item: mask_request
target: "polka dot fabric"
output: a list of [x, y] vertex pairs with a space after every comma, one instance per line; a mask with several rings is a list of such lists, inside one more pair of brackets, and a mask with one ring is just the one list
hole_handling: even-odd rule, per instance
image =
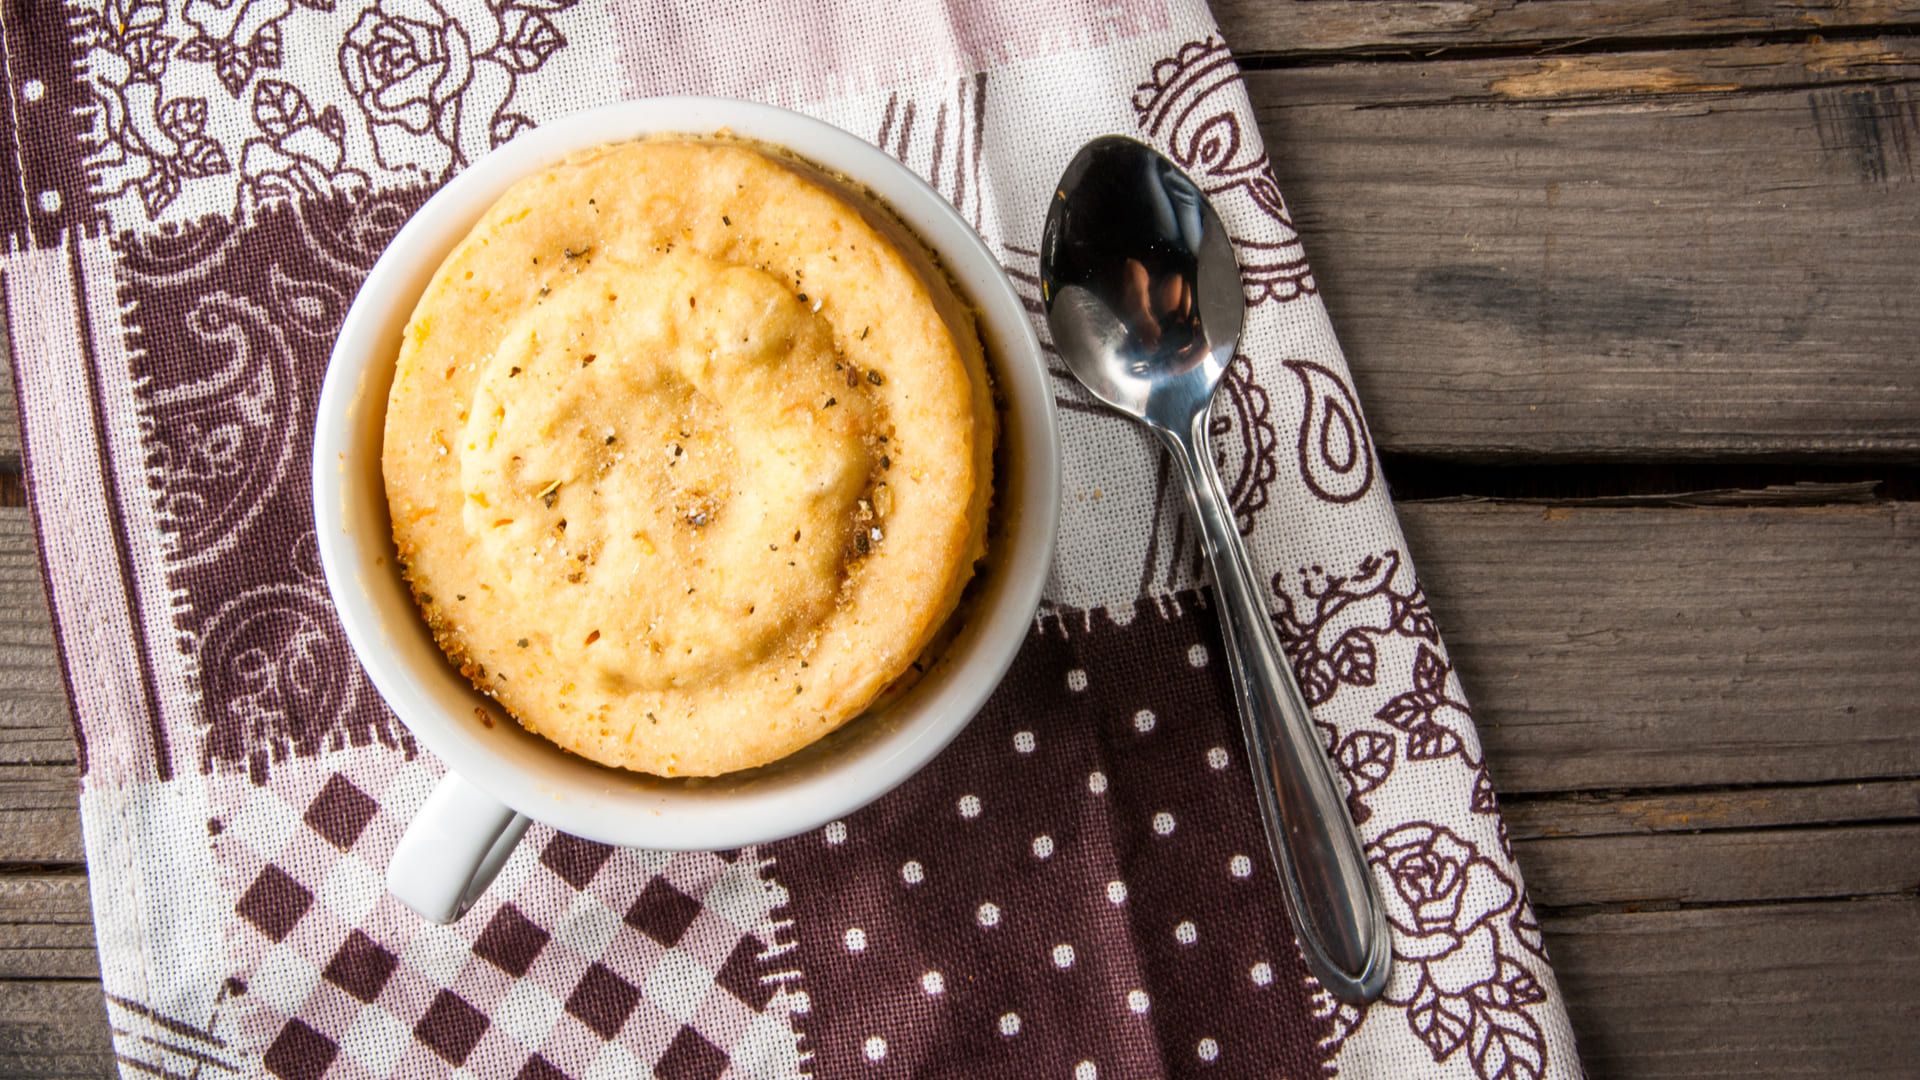
[[1221, 1076], [1317, 1076], [1331, 1023], [1313, 1013], [1304, 970], [1265, 851], [1246, 770], [1216, 765], [1220, 753], [1240, 761], [1239, 738], [1225, 667], [1186, 662], [1196, 647], [1219, 653], [1215, 616], [1190, 594], [1161, 609], [1145, 604], [1124, 627], [1101, 615], [1044, 618], [1001, 690], [938, 765], [845, 823], [772, 846], [778, 878], [790, 889], [796, 966], [805, 971], [812, 1008], [796, 1019], [818, 1076], [1011, 1077], [1157, 1077], [1208, 1069]]

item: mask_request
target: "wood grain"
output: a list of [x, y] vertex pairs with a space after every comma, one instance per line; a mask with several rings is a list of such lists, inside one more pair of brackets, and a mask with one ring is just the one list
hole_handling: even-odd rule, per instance
[[1651, 794], [1586, 793], [1505, 800], [1501, 813], [1514, 840], [1625, 835], [1881, 821], [1920, 822], [1920, 780], [1901, 780]]
[[75, 765], [28, 764], [0, 766], [0, 835], [4, 835], [4, 861], [40, 864], [75, 864], [85, 861], [78, 808], [79, 788]]
[[0, 873], [0, 979], [98, 979], [99, 973], [86, 876], [79, 873]]
[[[24, 509], [0, 509], [0, 765], [29, 764], [72, 764], [76, 759], [72, 726], [57, 661], [30, 517]], [[0, 400], [0, 415], [11, 416], [9, 403]], [[0, 425], [0, 443], [7, 437], [7, 429]]]
[[1671, 1078], [1910, 1078], [1920, 1055], [1920, 900], [1910, 896], [1851, 902], [1824, 902], [1684, 911], [1546, 918], [1542, 924], [1590, 1075], [1598, 1077]]
[[1888, 40], [1571, 57], [1319, 66], [1246, 75], [1278, 179], [1304, 238], [1380, 448], [1468, 460], [1760, 458], [1913, 459], [1920, 454], [1920, 369], [1910, 361], [1920, 317], [1920, 185], [1913, 147], [1920, 147], [1920, 40]]
[[1450, 50], [1581, 45], [1653, 41], [1659, 39], [1802, 32], [1831, 34], [1920, 23], [1920, 4], [1912, 0], [1692, 0], [1684, 5], [1656, 0], [1558, 0], [1552, 4], [1513, 0], [1362, 0], [1358, 2], [1274, 2], [1270, 0], [1214, 0], [1212, 7], [1225, 39], [1246, 62], [1402, 51], [1425, 57], [1446, 55]]
[[101, 985], [97, 980], [6, 980], [0, 980], [0, 1074], [21, 1080], [80, 1078], [99, 1080], [116, 1074]]
[[1920, 889], [1920, 824], [1870, 825], [1844, 827], [1539, 839], [1515, 842], [1514, 848], [1535, 903], [1547, 908], [1605, 905], [1670, 906], [1908, 894]]
[[1920, 693], [1920, 621], [1920, 520], [1912, 503], [1801, 509], [1581, 509], [1414, 503], [1400, 506], [1400, 517], [1476, 717], [1496, 785], [1503, 793], [1766, 784], [1920, 776], [1920, 732], [1913, 706]]
[[5, 333], [0, 331], [0, 470], [17, 474], [21, 467], [21, 440], [15, 386], [12, 374], [11, 349]]

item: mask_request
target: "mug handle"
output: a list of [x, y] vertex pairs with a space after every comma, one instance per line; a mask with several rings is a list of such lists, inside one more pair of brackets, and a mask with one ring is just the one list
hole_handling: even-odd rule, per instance
[[394, 849], [387, 870], [387, 889], [410, 909], [431, 922], [445, 924], [454, 922], [487, 890], [531, 822], [450, 770], [443, 776]]

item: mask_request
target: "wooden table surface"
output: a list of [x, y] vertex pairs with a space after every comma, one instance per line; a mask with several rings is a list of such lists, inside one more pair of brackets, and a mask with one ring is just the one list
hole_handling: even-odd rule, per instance
[[[1553, 0], [1325, 0], [1299, 4], [1217, 0], [1216, 13], [1243, 62], [1269, 148], [1349, 357], [1412, 546], [1475, 707], [1490, 764], [1592, 1075], [1600, 1077], [1914, 1076], [1920, 1067], [1920, 361], [1920, 0]], [[89, 916], [70, 728], [19, 478], [19, 436], [10, 401], [0, 411], [0, 1076], [108, 1076], [111, 1058]]]

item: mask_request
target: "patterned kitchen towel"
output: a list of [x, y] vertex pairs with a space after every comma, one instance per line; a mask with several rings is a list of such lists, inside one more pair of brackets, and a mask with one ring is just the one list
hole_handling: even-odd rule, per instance
[[[1138, 1077], [1175, 1075], [1520, 1078], [1579, 1075], [1573, 1039], [1498, 812], [1468, 708], [1406, 551], [1342, 357], [1260, 141], [1233, 59], [1198, 0], [980, 0], [853, 5], [755, 0], [713, 9], [652, 0], [28, 0], [3, 9], [8, 151], [0, 154], [0, 261], [36, 521], [79, 740], [85, 837], [108, 1010], [126, 1075], [323, 1077]], [[1386, 1000], [1363, 1011], [1337, 1005], [1306, 976], [1264, 848], [1197, 550], [1164, 459], [1136, 427], [1097, 408], [1055, 362], [1066, 455], [1065, 518], [1048, 597], [1012, 674], [968, 732], [922, 774], [873, 807], [811, 834], [753, 849], [690, 855], [612, 849], [535, 827], [483, 902], [454, 927], [427, 926], [384, 894], [383, 862], [441, 769], [384, 707], [347, 651], [316, 565], [307, 480], [311, 413], [338, 320], [375, 256], [437, 183], [528, 127], [586, 105], [669, 91], [753, 97], [800, 109], [869, 138], [929, 179], [985, 236], [1038, 319], [1036, 248], [1052, 182], [1081, 141], [1108, 131], [1135, 134], [1181, 161], [1217, 201], [1242, 259], [1249, 321], [1212, 436], [1284, 641], [1340, 774], [1393, 920], [1397, 970]]]

